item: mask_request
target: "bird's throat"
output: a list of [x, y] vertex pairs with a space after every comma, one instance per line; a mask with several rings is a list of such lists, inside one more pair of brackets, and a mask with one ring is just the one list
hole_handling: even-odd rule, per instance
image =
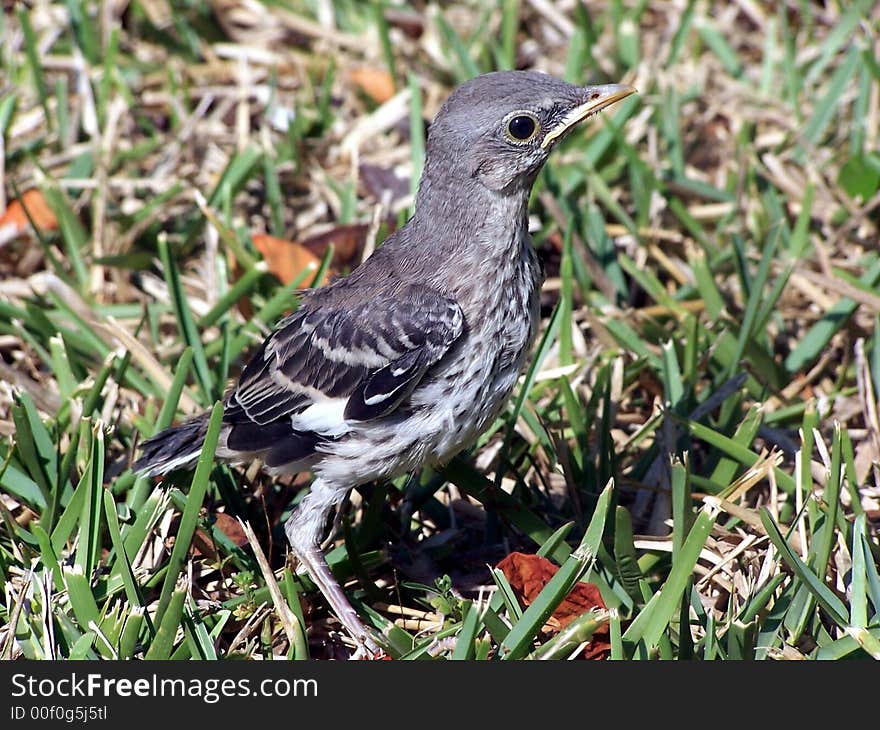
[[440, 190], [422, 190], [411, 225], [419, 236], [434, 241], [437, 253], [467, 259], [505, 258], [514, 254], [512, 249], [528, 228], [528, 206], [530, 189], [520, 188], [497, 193], [480, 185], [463, 185], [452, 195], [442, 194]]
[[524, 270], [536, 267], [528, 230], [528, 210], [529, 190], [508, 191], [504, 194], [473, 186], [467, 196], [446, 197], [437, 201], [420, 194], [419, 206], [408, 227], [412, 228], [410, 235], [432, 242], [430, 257], [421, 263], [421, 275], [435, 287], [459, 300], [466, 312], [471, 306], [480, 307], [481, 291], [497, 289], [501, 283], [524, 277], [531, 278], [534, 272]]

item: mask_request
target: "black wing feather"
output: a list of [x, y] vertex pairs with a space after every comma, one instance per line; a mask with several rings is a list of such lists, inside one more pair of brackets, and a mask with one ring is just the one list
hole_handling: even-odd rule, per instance
[[270, 450], [266, 457], [270, 466], [289, 463], [312, 451], [322, 435], [294, 429], [290, 419], [317, 402], [332, 398], [348, 398], [343, 415], [348, 420], [367, 420], [391, 413], [409, 395], [428, 369], [437, 362], [460, 336], [464, 327], [463, 313], [455, 301], [425, 286], [408, 285], [393, 293], [388, 293], [353, 304], [343, 297], [329, 298], [329, 290], [318, 290], [266, 340], [243, 370], [239, 383], [228, 399], [225, 420], [232, 426], [227, 441], [229, 448], [244, 451]]
[[364, 379], [348, 400], [344, 414], [347, 419], [358, 421], [365, 421], [385, 415], [393, 410], [409, 393], [430, 365], [430, 361], [421, 350], [413, 350], [400, 358], [377, 370]]

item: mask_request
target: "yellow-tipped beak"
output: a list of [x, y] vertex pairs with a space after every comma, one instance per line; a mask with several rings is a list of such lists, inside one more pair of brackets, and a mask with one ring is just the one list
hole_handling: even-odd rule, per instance
[[608, 85], [588, 87], [587, 95], [589, 100], [574, 108], [565, 115], [561, 121], [546, 134], [540, 146], [544, 149], [555, 140], [562, 136], [575, 125], [610, 105], [638, 92], [635, 88], [627, 85], [612, 84]]

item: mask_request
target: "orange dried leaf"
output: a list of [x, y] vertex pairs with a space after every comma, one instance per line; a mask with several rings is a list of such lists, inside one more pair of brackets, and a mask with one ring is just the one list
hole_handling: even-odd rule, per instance
[[210, 560], [216, 560], [218, 557], [218, 552], [215, 546], [212, 536], [202, 528], [197, 528], [192, 538], [191, 549], [194, 556], [199, 557], [204, 557]]
[[[317, 272], [321, 260], [308, 249], [299, 243], [277, 238], [266, 234], [253, 234], [252, 239], [255, 246], [267, 264], [269, 271], [277, 277], [281, 283], [286, 285], [297, 279], [303, 271]], [[321, 284], [326, 283], [327, 279], [326, 274]], [[307, 275], [304, 285], [310, 281]]]
[[385, 102], [394, 96], [395, 91], [392, 77], [387, 71], [366, 67], [361, 67], [354, 70], [351, 75], [352, 82], [374, 101], [380, 104]]
[[301, 244], [318, 257], [323, 257], [331, 243], [334, 248], [332, 265], [337, 268], [353, 265], [364, 247], [369, 228], [368, 224], [342, 224], [331, 229], [304, 239]]
[[[235, 518], [224, 512], [215, 512], [214, 517], [215, 527], [227, 537], [233, 543], [238, 547], [242, 547], [248, 543], [248, 539], [240, 524]], [[192, 541], [193, 555], [205, 557], [212, 561], [218, 559], [218, 553], [214, 538], [210, 532], [201, 528], [197, 528]]]
[[[515, 552], [506, 556], [496, 567], [502, 571], [520, 601], [526, 606], [530, 605], [559, 568], [550, 561], [540, 556]], [[592, 584], [578, 582], [556, 609], [542, 629], [545, 633], [556, 634], [579, 616], [591, 610], [606, 608], [598, 588]], [[592, 639], [580, 655], [581, 659], [598, 660], [605, 659], [610, 654], [609, 631], [608, 625], [604, 624], [597, 629]]]
[[[504, 574], [519, 599], [528, 607], [558, 570], [557, 566], [547, 559], [540, 556], [514, 552], [505, 557], [497, 566]], [[578, 582], [555, 610], [544, 629], [555, 632], [564, 627], [580, 615], [596, 608], [606, 609], [597, 586], [588, 583]]]
[[0, 229], [10, 227], [17, 233], [25, 231], [30, 225], [28, 214], [38, 229], [43, 230], [56, 230], [58, 226], [58, 221], [45, 199], [41, 191], [37, 189], [32, 189], [25, 192], [20, 199], [13, 200], [0, 217]]
[[242, 547], [248, 544], [248, 538], [240, 524], [235, 518], [224, 512], [218, 512], [214, 514], [215, 520], [215, 526], [230, 539], [230, 541], [238, 547]]
[[519, 599], [527, 606], [530, 604], [556, 572], [558, 568], [548, 560], [539, 556], [515, 552], [506, 556], [496, 567], [502, 571]]

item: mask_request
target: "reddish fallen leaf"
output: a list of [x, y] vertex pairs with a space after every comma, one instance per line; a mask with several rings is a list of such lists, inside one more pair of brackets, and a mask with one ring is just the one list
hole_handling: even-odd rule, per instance
[[[237, 547], [242, 547], [248, 543], [247, 537], [238, 521], [233, 517], [223, 512], [218, 512], [213, 515], [215, 527], [228, 537]], [[205, 557], [211, 560], [217, 560], [219, 556], [214, 539], [209, 532], [201, 528], [197, 528], [193, 536], [192, 547], [194, 555]]]
[[215, 520], [215, 526], [222, 532], [238, 547], [242, 547], [248, 543], [248, 539], [238, 520], [224, 512], [218, 512], [214, 514]]
[[387, 71], [364, 66], [356, 69], [351, 73], [351, 81], [375, 102], [381, 104], [393, 97], [395, 92], [393, 79]]
[[201, 528], [197, 528], [193, 535], [191, 546], [193, 556], [198, 557], [204, 557], [211, 561], [216, 561], [219, 555], [213, 540], [210, 534]]
[[[526, 607], [532, 603], [541, 591], [560, 568], [542, 556], [514, 552], [502, 559], [496, 567], [502, 571], [520, 601]], [[543, 633], [556, 634], [579, 616], [591, 610], [606, 608], [598, 588], [593, 584], [578, 582], [557, 608], [542, 628]], [[593, 639], [582, 654], [583, 658], [604, 658], [610, 649], [610, 645], [607, 641], [609, 630], [607, 624], [600, 627], [595, 633]]]
[[[255, 246], [262, 255], [270, 272], [278, 278], [281, 283], [286, 285], [297, 279], [307, 269], [313, 273], [318, 270], [321, 260], [305, 246], [299, 243], [278, 238], [265, 234], [253, 234], [252, 239]], [[303, 286], [308, 285], [311, 277], [307, 276], [303, 282]], [[322, 284], [326, 283], [327, 275], [325, 274]]]
[[12, 201], [0, 217], [0, 229], [7, 233], [8, 238], [16, 236], [28, 229], [30, 225], [28, 214], [36, 227], [42, 231], [54, 230], [58, 229], [58, 221], [45, 199], [41, 191], [37, 189], [32, 189], [27, 191], [18, 199]]
[[334, 248], [333, 258], [330, 265], [337, 270], [356, 264], [359, 256], [363, 249], [369, 228], [369, 224], [344, 224], [302, 240], [302, 245], [318, 258], [322, 259], [331, 243]]
[[592, 639], [583, 650], [579, 657], [581, 660], [597, 660], [595, 661], [606, 660], [610, 655], [611, 649], [611, 645], [608, 639], [609, 632], [606, 624], [601, 631], [597, 630]]

